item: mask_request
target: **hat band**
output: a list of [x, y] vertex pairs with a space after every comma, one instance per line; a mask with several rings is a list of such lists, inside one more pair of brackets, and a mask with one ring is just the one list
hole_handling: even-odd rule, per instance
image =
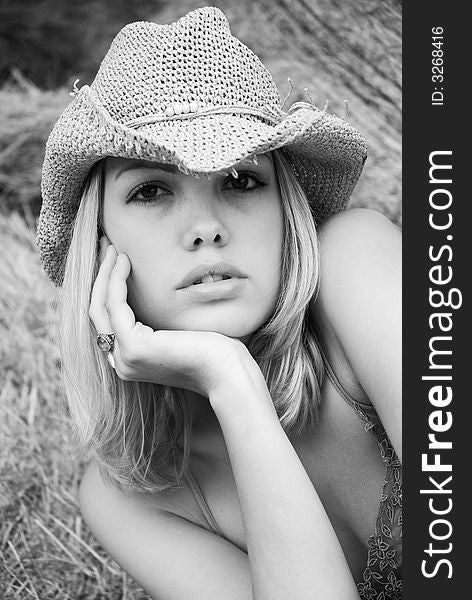
[[[182, 112], [181, 103], [176, 103], [170, 106], [171, 110], [165, 113], [147, 115], [122, 123], [129, 128], [138, 128], [145, 125], [174, 120], [192, 119], [202, 116], [221, 114], [239, 114], [255, 116], [265, 120], [272, 125], [279, 123], [281, 117], [286, 114], [278, 108], [277, 116], [266, 111], [251, 107], [234, 105], [205, 108], [201, 108], [194, 112]], [[173, 115], [168, 113], [173, 111]]]

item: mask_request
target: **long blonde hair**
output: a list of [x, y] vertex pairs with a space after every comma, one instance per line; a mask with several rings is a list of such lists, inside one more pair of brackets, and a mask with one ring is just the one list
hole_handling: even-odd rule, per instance
[[[104, 164], [102, 160], [92, 168], [88, 176], [74, 224], [72, 238], [67, 258], [60, 305], [60, 341], [63, 375], [72, 425], [79, 456], [94, 457], [107, 477], [120, 485], [137, 490], [150, 491], [171, 490], [179, 485], [188, 464], [191, 418], [181, 390], [150, 383], [124, 381], [119, 379], [96, 344], [96, 334], [88, 315], [92, 286], [98, 271], [98, 242], [104, 179]], [[273, 151], [274, 162], [281, 194], [284, 217], [284, 241], [280, 291], [273, 316], [251, 336], [248, 348], [264, 375], [282, 426], [285, 430], [299, 433], [316, 421], [323, 373], [323, 366], [315, 335], [307, 317], [308, 304], [317, 294], [319, 279], [319, 251], [316, 231], [308, 202], [283, 152]]]

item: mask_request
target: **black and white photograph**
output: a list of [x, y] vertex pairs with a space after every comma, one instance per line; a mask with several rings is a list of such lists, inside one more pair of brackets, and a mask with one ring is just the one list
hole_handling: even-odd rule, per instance
[[[465, 271], [458, 184], [461, 177], [455, 138], [468, 120], [465, 102], [462, 126], [452, 127], [457, 79], [451, 65], [458, 53], [450, 12], [437, 2], [415, 14], [399, 0], [82, 0], [2, 0], [0, 14], [0, 600], [375, 600], [452, 597], [465, 573], [455, 538], [460, 528], [456, 510], [464, 497], [454, 486], [457, 422], [465, 423], [456, 407], [465, 362], [456, 348], [464, 331]], [[405, 495], [403, 491], [403, 445], [405, 449]]]

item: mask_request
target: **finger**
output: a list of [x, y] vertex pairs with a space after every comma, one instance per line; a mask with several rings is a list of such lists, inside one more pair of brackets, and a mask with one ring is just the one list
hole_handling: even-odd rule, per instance
[[110, 352], [108, 352], [107, 355], [107, 359], [110, 365], [113, 369], [116, 369], [115, 360], [113, 354]]
[[109, 283], [110, 276], [116, 261], [117, 253], [112, 245], [108, 245], [105, 251], [105, 255], [101, 264], [95, 281], [92, 289], [89, 315], [95, 328], [98, 333], [110, 333], [113, 331], [106, 307], [107, 294], [107, 290]]
[[125, 337], [136, 324], [135, 316], [127, 301], [127, 296], [128, 292], [127, 285], [127, 279], [131, 270], [131, 264], [126, 254], [119, 254], [111, 272], [108, 283], [106, 305], [112, 329], [118, 337]]

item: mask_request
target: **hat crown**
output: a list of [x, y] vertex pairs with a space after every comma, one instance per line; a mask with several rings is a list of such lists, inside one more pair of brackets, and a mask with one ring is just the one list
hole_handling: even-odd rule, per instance
[[91, 86], [94, 94], [113, 119], [121, 123], [155, 114], [165, 114], [166, 109], [176, 103], [197, 103], [200, 108], [209, 108], [221, 106], [243, 106], [276, 114], [281, 101], [277, 88], [271, 76], [256, 55], [236, 38], [231, 35], [229, 24], [224, 14], [218, 8], [206, 7], [191, 12], [174, 23], [163, 25], [151, 22], [135, 22], [124, 27], [114, 39]]

